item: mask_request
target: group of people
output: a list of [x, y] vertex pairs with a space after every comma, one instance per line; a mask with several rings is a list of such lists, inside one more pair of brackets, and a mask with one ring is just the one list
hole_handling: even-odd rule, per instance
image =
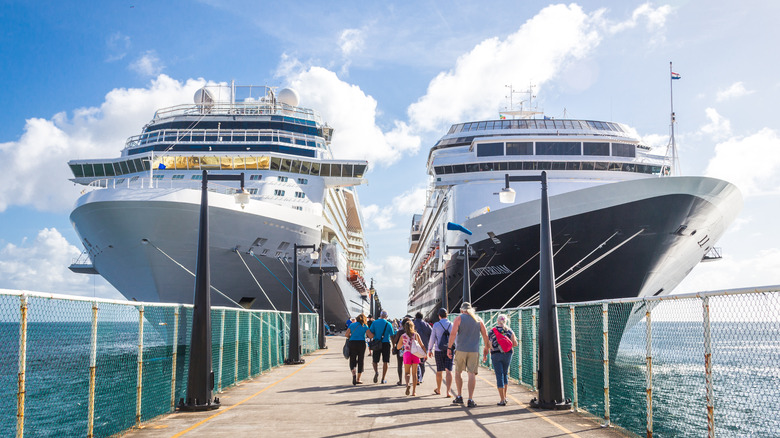
[[[452, 397], [452, 373], [454, 364], [456, 392], [452, 403], [476, 407], [473, 397], [480, 360], [485, 361], [490, 353], [494, 369], [499, 396], [498, 406], [506, 406], [509, 366], [514, 348], [518, 345], [516, 336], [509, 326], [509, 317], [504, 314], [498, 315], [495, 326], [489, 332], [483, 320], [477, 316], [471, 304], [467, 302], [461, 305], [459, 314], [453, 321], [449, 321], [446, 309], [440, 308], [437, 314], [439, 320], [432, 324], [424, 321], [422, 313], [418, 312], [413, 319], [409, 314], [403, 318], [398, 327], [388, 320], [388, 312], [382, 311], [378, 319], [371, 321], [362, 313], [348, 323], [346, 334], [349, 347], [349, 363], [353, 385], [361, 384], [368, 341], [379, 341], [371, 353], [374, 371], [373, 382], [379, 383], [379, 363], [382, 362], [381, 383], [386, 384], [391, 352], [396, 356], [398, 373], [398, 386], [405, 385], [406, 395], [416, 396], [417, 386], [423, 382], [426, 359], [435, 359], [436, 371], [436, 387], [433, 394], [442, 395], [442, 382], [445, 386], [444, 397]], [[468, 397], [465, 402], [462, 395], [463, 380], [462, 375], [464, 370], [468, 375], [467, 387]], [[484, 343], [480, 352], [480, 338]]]

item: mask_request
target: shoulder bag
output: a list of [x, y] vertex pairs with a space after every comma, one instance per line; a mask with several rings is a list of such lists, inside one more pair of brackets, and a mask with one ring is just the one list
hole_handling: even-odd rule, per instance
[[369, 349], [373, 352], [383, 351], [382, 350], [382, 341], [386, 332], [389, 323], [386, 322], [385, 327], [383, 331], [381, 336], [378, 338], [374, 337], [370, 342], [369, 340]]
[[410, 339], [411, 344], [410, 351], [411, 353], [419, 358], [423, 358], [427, 356], [425, 349], [421, 347], [417, 341], [417, 335], [414, 335], [416, 336]]

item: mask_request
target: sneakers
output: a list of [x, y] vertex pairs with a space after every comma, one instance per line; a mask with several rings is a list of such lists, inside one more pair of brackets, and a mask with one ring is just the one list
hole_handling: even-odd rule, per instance
[[352, 378], [352, 384], [355, 385], [356, 385], [357, 381], [357, 379], [355, 375], [353, 375]]
[[456, 396], [452, 402], [454, 404], [462, 404], [464, 403], [462, 397], [463, 396]]
[[378, 372], [376, 372], [373, 378], [373, 383], [377, 383], [378, 381]]
[[[466, 407], [473, 408], [477, 407], [477, 405], [473, 400], [469, 399]], [[462, 403], [462, 398], [461, 401]]]
[[499, 402], [496, 404], [499, 406], [505, 406], [507, 405], [507, 401], [505, 400], [503, 400]]
[[382, 380], [381, 383], [383, 384], [387, 384], [387, 381], [386, 380]]

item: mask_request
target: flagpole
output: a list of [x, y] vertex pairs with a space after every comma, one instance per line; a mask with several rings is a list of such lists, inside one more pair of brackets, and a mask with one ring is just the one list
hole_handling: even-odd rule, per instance
[[679, 175], [678, 162], [676, 147], [674, 130], [675, 120], [675, 114], [673, 106], [673, 86], [674, 74], [672, 64], [670, 60], [670, 71], [669, 75], [670, 85], [670, 110], [671, 132], [671, 136], [670, 140], [671, 144], [671, 164], [670, 174], [674, 175], [675, 174]]

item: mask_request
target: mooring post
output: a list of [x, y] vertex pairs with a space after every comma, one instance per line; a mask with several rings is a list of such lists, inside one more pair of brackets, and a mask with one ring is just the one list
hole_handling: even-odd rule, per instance
[[88, 438], [92, 438], [94, 435], [94, 412], [95, 406], [96, 362], [97, 340], [97, 324], [98, 304], [95, 300], [92, 304], [92, 319], [91, 330], [90, 353], [89, 382], [88, 420]]
[[646, 430], [646, 434], [647, 438], [652, 438], [653, 434], [653, 425], [652, 382], [652, 334], [651, 311], [648, 301], [643, 299], [646, 311], [646, 395], [646, 421], [647, 425]]
[[25, 392], [26, 355], [27, 339], [27, 321], [28, 299], [26, 295], [21, 294], [20, 313], [19, 336], [19, 351], [18, 374], [17, 405], [17, 420], [16, 437], [23, 438], [24, 428]]

